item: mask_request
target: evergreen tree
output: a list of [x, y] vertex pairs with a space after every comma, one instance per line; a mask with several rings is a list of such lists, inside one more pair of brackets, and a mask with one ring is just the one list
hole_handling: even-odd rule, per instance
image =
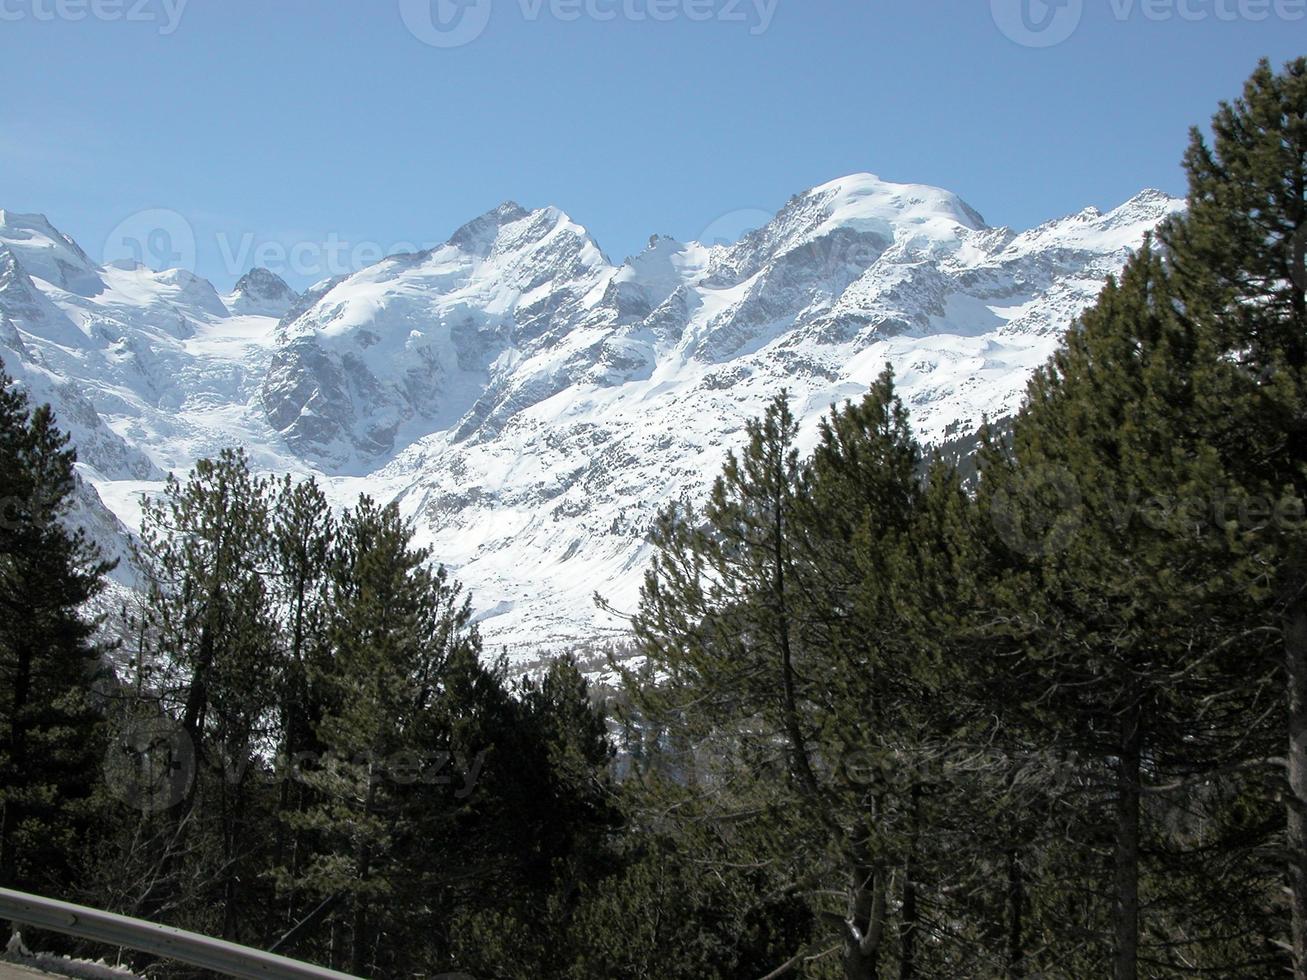
[[400, 956], [404, 883], [419, 872], [417, 855], [403, 845], [415, 843], [415, 823], [429, 820], [421, 782], [432, 766], [446, 770], [441, 779], [464, 760], [433, 760], [428, 754], [449, 751], [440, 713], [445, 672], [454, 661], [474, 664], [479, 647], [466, 600], [442, 569], [427, 569], [427, 551], [411, 547], [412, 529], [393, 504], [382, 508], [365, 496], [342, 520], [331, 572], [329, 637], [334, 656], [320, 667], [314, 680], [324, 688], [326, 709], [315, 730], [325, 754], [322, 764], [303, 776], [321, 800], [290, 820], [293, 826], [314, 832], [326, 843], [310, 857], [294, 884], [323, 897], [339, 894], [349, 899], [348, 950], [331, 953], [357, 975], [392, 969], [383, 956]]
[[[823, 741], [839, 760], [852, 760], [861, 777], [838, 787], [843, 811], [868, 815], [853, 831], [860, 860], [853, 879], [869, 882], [872, 909], [900, 908], [898, 972], [908, 978], [916, 974], [920, 933], [921, 844], [931, 829], [924, 828], [931, 756], [940, 750], [930, 731], [929, 690], [942, 676], [935, 646], [913, 620], [929, 587], [916, 560], [930, 533], [921, 520], [926, 491], [920, 476], [922, 458], [888, 368], [859, 404], [850, 404], [821, 421], [819, 442], [805, 471], [800, 549], [809, 559], [802, 564], [806, 592], [816, 596], [805, 632], [826, 661], [812, 666], [824, 679], [822, 718]], [[866, 948], [869, 932], [863, 929], [862, 953], [846, 950], [846, 959], [864, 959], [875, 971], [879, 953]], [[941, 472], [937, 487], [944, 490], [948, 480]]]
[[[262, 937], [266, 926], [248, 893], [261, 887], [259, 869], [266, 866], [267, 829], [251, 822], [268, 811], [251, 803], [267, 787], [255, 777], [274, 723], [277, 705], [275, 632], [266, 584], [270, 564], [268, 533], [268, 482], [253, 475], [242, 451], [225, 450], [216, 460], [200, 460], [185, 483], [170, 477], [161, 496], [144, 504], [138, 559], [147, 583], [139, 632], [138, 668], [142, 673], [126, 723], [138, 726], [141, 711], [175, 723], [177, 739], [196, 761], [194, 778], [181, 781], [163, 813], [142, 813], [142, 822], [160, 837], [159, 861], [147, 878], [154, 881], [135, 910], [154, 917], [171, 908], [173, 920], [231, 939]], [[134, 839], [144, 828], [131, 830]]]
[[[1218, 453], [1208, 439], [1219, 426], [1231, 380], [1214, 339], [1178, 313], [1172, 280], [1159, 255], [1147, 246], [1072, 329], [1048, 366], [1037, 373], [1013, 427], [1011, 455], [981, 468], [980, 501], [1013, 562], [994, 584], [1004, 613], [995, 620], [1012, 645], [998, 648], [1004, 677], [993, 708], [1019, 729], [1034, 733], [1079, 771], [1088, 813], [1104, 802], [1112, 806], [1111, 829], [1111, 934], [1102, 938], [1120, 980], [1138, 976], [1143, 934], [1151, 957], [1178, 964], [1204, 956], [1228, 920], [1172, 935], [1157, 901], [1141, 898], [1143, 853], [1168, 846], [1149, 839], [1145, 793], [1172, 780], [1201, 780], [1233, 762], [1252, 707], [1229, 677], [1230, 635], [1241, 609], [1223, 536], [1207, 517], [1215, 491], [1227, 483]], [[1144, 904], [1156, 909], [1153, 924], [1140, 922]], [[1190, 840], [1188, 850], [1210, 848], [1211, 840]], [[1084, 926], [1093, 931], [1098, 913], [1091, 912]]]
[[[456, 888], [444, 888], [451, 899], [450, 965], [477, 976], [513, 977], [526, 968], [536, 976], [570, 977], [590, 941], [584, 911], [590, 889], [620, 873], [622, 858], [614, 841], [620, 822], [609, 767], [612, 755], [604, 711], [596, 706], [588, 685], [570, 656], [553, 661], [539, 678], [524, 678], [510, 697], [494, 697], [492, 687], [476, 698], [457, 697], [465, 717], [458, 740], [468, 751], [478, 745], [485, 758], [479, 781], [456, 825], [435, 839], [442, 854], [457, 855], [460, 866], [473, 870]], [[616, 941], [632, 924], [613, 920], [607, 935]]]
[[[895, 954], [899, 974], [915, 976], [928, 949], [922, 887], [929, 841], [945, 808], [936, 806], [948, 741], [960, 731], [960, 713], [940, 712], [935, 692], [945, 687], [946, 585], [955, 572], [954, 523], [965, 518], [965, 498], [953, 473], [938, 467], [929, 486], [922, 482], [920, 455], [888, 372], [861, 403], [831, 412], [810, 465], [801, 466], [794, 445], [796, 427], [783, 397], [748, 429], [749, 444], [740, 457], [730, 457], [702, 518], [682, 507], [665, 513], [653, 539], [658, 550], [634, 627], [653, 674], [652, 684], [627, 672], [638, 714], [631, 721], [658, 750], [645, 755], [670, 768], [669, 777], [698, 789], [707, 812], [732, 821], [735, 840], [751, 840], [748, 856], [767, 869], [780, 893], [802, 895], [836, 946], [804, 950], [787, 969], [794, 969], [809, 955], [837, 952], [844, 977], [876, 977]], [[671, 761], [661, 742], [684, 747], [683, 761]]]
[[72, 886], [80, 854], [87, 846], [95, 813], [92, 795], [102, 744], [102, 718], [94, 703], [93, 686], [103, 669], [84, 606], [98, 594], [113, 563], [103, 561], [83, 531], [67, 528], [66, 521], [75, 488], [75, 453], [47, 405], [32, 409], [0, 365], [0, 884], [61, 896]]
[[[279, 822], [272, 860], [273, 868], [285, 869], [287, 880], [292, 883], [301, 875], [303, 862], [314, 846], [303, 830], [288, 826], [289, 815], [302, 813], [313, 800], [307, 783], [294, 777], [297, 767], [323, 750], [315, 731], [329, 705], [321, 679], [327, 674], [331, 650], [327, 633], [330, 618], [329, 573], [336, 525], [327, 500], [314, 479], [295, 481], [288, 476], [277, 485], [270, 509], [271, 600], [278, 627], [278, 653], [274, 680], [277, 702], [276, 730]], [[279, 935], [287, 933], [308, 911], [292, 885], [284, 896], [284, 913], [269, 924]]]
[[[1298, 980], [1307, 979], [1307, 577], [1301, 516], [1307, 495], [1307, 266], [1307, 59], [1299, 58], [1277, 75], [1266, 62], [1261, 63], [1237, 100], [1222, 105], [1212, 121], [1212, 145], [1195, 129], [1185, 161], [1189, 182], [1188, 212], [1170, 223], [1161, 234], [1174, 264], [1177, 292], [1186, 316], [1217, 336], [1241, 383], [1228, 401], [1229, 424], [1221, 430], [1221, 453], [1253, 509], [1234, 522], [1244, 559], [1237, 574], [1266, 612], [1262, 622], [1279, 630], [1278, 675], [1287, 721], [1283, 798], [1286, 811], [1285, 857], [1290, 898], [1293, 971]], [[1266, 673], [1255, 648], [1243, 672], [1251, 687]]]
[[[568, 963], [555, 975], [575, 980], [590, 978], [682, 980], [768, 976], [782, 963], [801, 970], [805, 960], [793, 951], [807, 949], [812, 939], [812, 919], [803, 901], [795, 896], [770, 894], [771, 879], [765, 871], [738, 861], [741, 841], [722, 838], [712, 823], [686, 823], [672, 835], [646, 823], [633, 824], [623, 836], [619, 871], [582, 882], [571, 928]], [[646, 809], [638, 791], [631, 803], [636, 815]], [[821, 971], [823, 963], [815, 961], [810, 968]]]
[[[701, 516], [687, 503], [676, 504], [661, 515], [652, 537], [656, 552], [633, 627], [649, 668], [645, 677], [623, 671], [634, 711], [625, 723], [656, 748], [642, 753], [647, 764], [661, 767], [668, 792], [680, 799], [679, 783], [702, 795], [697, 806], [666, 802], [653, 804], [689, 819], [721, 821], [734, 840], [752, 840], [765, 850], [739, 859], [757, 861], [777, 890], [811, 890], [820, 882], [840, 889], [853, 876], [828, 860], [831, 838], [845, 835], [828, 807], [815, 748], [814, 678], [799, 634], [803, 616], [795, 550], [800, 469], [794, 442], [798, 430], [783, 394], [747, 430], [748, 443], [740, 455], [731, 454]], [[806, 819], [778, 819], [780, 814], [797, 807]], [[874, 915], [870, 901], [860, 902], [865, 911], [862, 929]]]

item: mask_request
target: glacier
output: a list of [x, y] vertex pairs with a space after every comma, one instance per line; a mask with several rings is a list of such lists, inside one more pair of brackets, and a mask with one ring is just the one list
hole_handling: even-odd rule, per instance
[[[750, 419], [787, 388], [807, 441], [830, 405], [855, 397], [890, 363], [921, 441], [937, 446], [1016, 410], [1031, 372], [1049, 357], [1063, 333], [1145, 236], [1184, 202], [1149, 189], [1107, 213], [1091, 208], [1023, 232], [991, 225], [948, 190], [856, 174], [797, 194], [768, 222], [735, 242], [702, 244], [655, 235], [641, 254], [613, 263], [583, 227], [555, 206], [531, 210], [510, 201], [466, 224], [433, 250], [395, 255], [297, 294], [268, 269], [250, 269], [227, 295], [186, 269], [154, 270], [128, 260], [100, 264], [41, 215], [0, 211], [0, 359], [36, 401], [50, 402], [79, 450], [78, 518], [113, 555], [139, 525], [141, 497], [158, 491], [164, 478], [227, 446], [242, 446], [260, 472], [315, 475], [340, 507], [364, 494], [398, 502], [425, 544], [471, 591], [488, 649], [521, 661], [576, 643], [621, 638], [624, 612], [634, 611], [648, 555], [645, 534], [659, 509], [674, 498], [702, 495]], [[125, 564], [116, 575], [129, 588], [132, 570]], [[597, 591], [617, 613], [595, 605]]]

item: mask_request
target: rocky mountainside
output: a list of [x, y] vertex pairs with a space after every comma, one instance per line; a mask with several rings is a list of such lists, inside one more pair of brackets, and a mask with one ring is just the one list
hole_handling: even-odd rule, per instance
[[1024, 232], [991, 227], [962, 200], [947, 191], [856, 174], [797, 195], [770, 222], [731, 245], [704, 245], [655, 236], [643, 253], [615, 265], [581, 226], [556, 208], [530, 210], [509, 202], [469, 223], [433, 251], [393, 256], [346, 277], [320, 283], [298, 298], [268, 270], [252, 270], [226, 298], [192, 273], [98, 264], [41, 217], [0, 212], [0, 358], [39, 398], [52, 401], [81, 448], [85, 481], [128, 528], [163, 473], [232, 443], [244, 446], [263, 470], [319, 473], [342, 504], [363, 491], [400, 501], [436, 554], [472, 589], [486, 635], [519, 652], [621, 628], [591, 601], [598, 590], [620, 608], [633, 609], [647, 553], [644, 534], [659, 506], [675, 496], [702, 492], [749, 418], [786, 387], [808, 433], [832, 402], [858, 396], [887, 362], [892, 363], [922, 439], [939, 444], [1016, 408], [1029, 372], [1048, 357], [1061, 333], [1149, 230], [1181, 204], [1150, 190], [1105, 214], [1092, 208]]
[[280, 318], [290, 311], [299, 297], [280, 277], [264, 268], [257, 267], [250, 270], [238, 280], [232, 292], [224, 301], [229, 312], [238, 315], [254, 315]]

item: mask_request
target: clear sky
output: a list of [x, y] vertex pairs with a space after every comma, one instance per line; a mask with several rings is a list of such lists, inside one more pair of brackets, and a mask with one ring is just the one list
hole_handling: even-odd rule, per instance
[[1279, 64], [1307, 51], [1307, 0], [1057, 0], [813, 0], [0, 0], [0, 208], [43, 212], [99, 259], [139, 240], [149, 262], [156, 244], [224, 287], [259, 257], [298, 287], [380, 250], [442, 242], [458, 225], [509, 198], [531, 207], [554, 203], [587, 227], [615, 261], [640, 249], [655, 231], [679, 238], [729, 237], [806, 188], [854, 171], [943, 186], [960, 194], [993, 223], [1023, 227], [1091, 205], [1113, 207], [1147, 185], [1182, 194], [1179, 164], [1189, 125], [1207, 122], [1219, 99], [1233, 97], [1261, 55]]

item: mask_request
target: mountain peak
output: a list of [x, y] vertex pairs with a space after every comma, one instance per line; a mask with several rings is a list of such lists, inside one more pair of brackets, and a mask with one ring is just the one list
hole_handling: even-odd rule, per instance
[[1146, 203], [1162, 202], [1167, 203], [1183, 200], [1181, 199], [1155, 188], [1145, 188], [1132, 197], [1128, 203], [1133, 203], [1137, 202]]
[[815, 248], [847, 269], [870, 265], [873, 258], [893, 246], [927, 256], [954, 252], [971, 233], [989, 230], [982, 216], [952, 192], [930, 185], [893, 183], [870, 173], [856, 173], [830, 181], [795, 195], [768, 224], [750, 232], [712, 260], [712, 282], [719, 287], [744, 281], [786, 254], [804, 254]]
[[99, 275], [99, 269], [73, 239], [56, 229], [44, 214], [15, 212], [0, 209], [0, 241], [9, 246], [29, 274], [67, 291], [84, 296], [98, 295], [104, 287]]
[[7, 230], [21, 230], [34, 231], [49, 237], [57, 237], [63, 239], [65, 236], [58, 232], [43, 213], [31, 213], [17, 212], [0, 208], [0, 228]]
[[237, 281], [232, 293], [226, 298], [226, 305], [231, 312], [242, 315], [284, 316], [296, 302], [298, 295], [282, 278], [264, 267], [253, 267]]
[[236, 283], [234, 291], [249, 293], [262, 296], [273, 295], [294, 294], [282, 278], [264, 267], [256, 266], [247, 271]]
[[924, 224], [941, 219], [959, 224], [974, 230], [982, 230], [987, 227], [983, 217], [956, 194], [945, 189], [929, 185], [891, 182], [871, 173], [856, 173], [822, 184], [801, 195], [799, 199], [822, 199], [830, 209], [832, 218], [841, 218], [850, 221], [877, 219], [896, 224]]
[[0, 209], [0, 237], [33, 240], [33, 236], [53, 243], [72, 251], [88, 266], [92, 264], [90, 260], [72, 238], [59, 231], [43, 213], [26, 213]]
[[448, 243], [472, 254], [486, 255], [502, 227], [530, 216], [530, 212], [514, 201], [509, 200], [461, 226], [450, 238]]
[[1164, 216], [1181, 209], [1185, 208], [1185, 201], [1154, 188], [1146, 188], [1113, 210], [1111, 214], [1127, 214], [1143, 216], [1158, 215]]
[[1053, 249], [1072, 249], [1087, 253], [1116, 256], [1138, 247], [1146, 232], [1152, 231], [1167, 217], [1185, 208], [1185, 201], [1153, 189], [1146, 189], [1122, 204], [1105, 212], [1092, 206], [1074, 214], [1052, 220], [1018, 235], [1006, 246], [1009, 252], [1029, 252]]

